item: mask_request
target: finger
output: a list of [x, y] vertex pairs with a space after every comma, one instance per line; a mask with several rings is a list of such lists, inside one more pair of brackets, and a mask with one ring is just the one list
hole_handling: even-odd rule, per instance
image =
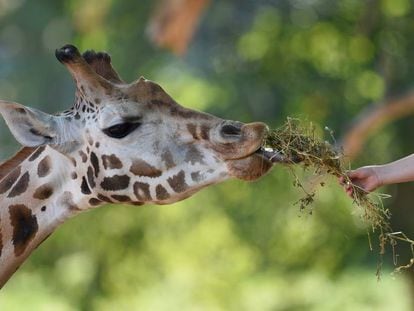
[[350, 179], [356, 178], [360, 178], [364, 175], [363, 174], [360, 170], [355, 170], [347, 172], [347, 174]]

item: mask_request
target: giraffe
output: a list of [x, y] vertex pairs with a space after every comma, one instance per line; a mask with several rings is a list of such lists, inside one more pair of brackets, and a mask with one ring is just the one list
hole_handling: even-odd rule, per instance
[[131, 83], [125, 83], [112, 67], [110, 56], [103, 52], [88, 51], [82, 54], [71, 44], [56, 50], [56, 57], [70, 72], [76, 84], [75, 104], [69, 110], [53, 115], [14, 102], [0, 101], [0, 112], [14, 137], [24, 147], [14, 156], [0, 165], [0, 289], [33, 251], [66, 220], [84, 211], [109, 203], [123, 203], [141, 205], [146, 203], [167, 204], [185, 199], [201, 189], [232, 177], [244, 180], [254, 180], [265, 174], [278, 159], [274, 153], [261, 149], [262, 140], [267, 129], [265, 124], [259, 122], [246, 124], [240, 122], [225, 120], [209, 114], [185, 108], [176, 103], [159, 85], [142, 77]]

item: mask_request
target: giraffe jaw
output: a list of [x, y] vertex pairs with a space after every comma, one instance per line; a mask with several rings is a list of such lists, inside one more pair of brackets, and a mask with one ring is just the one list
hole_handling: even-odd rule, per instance
[[296, 163], [301, 160], [295, 159], [290, 159], [286, 158], [283, 154], [276, 150], [261, 147], [253, 153], [244, 158], [232, 160], [227, 160], [227, 167], [228, 167], [230, 176], [240, 179], [248, 181], [256, 180], [264, 175], [272, 168], [274, 164], [281, 163]]
[[255, 180], [259, 178], [264, 175], [272, 168], [273, 164], [269, 159], [260, 152], [254, 152], [254, 153], [244, 158], [226, 161], [230, 177], [231, 176], [243, 180], [250, 181]]

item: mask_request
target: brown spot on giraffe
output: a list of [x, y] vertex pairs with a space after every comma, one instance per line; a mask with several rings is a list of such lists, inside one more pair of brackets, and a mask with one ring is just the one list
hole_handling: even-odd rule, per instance
[[87, 154], [81, 150], [78, 152], [81, 157], [83, 163], [85, 163], [87, 160]]
[[145, 204], [144, 202], [134, 201], [133, 202], [129, 202], [127, 203], [135, 206], [141, 206]]
[[82, 178], [81, 188], [81, 192], [84, 194], [91, 194], [91, 191], [88, 185], [85, 177]]
[[100, 185], [104, 190], [111, 191], [121, 190], [126, 188], [129, 186], [130, 178], [128, 175], [115, 175], [111, 177], [105, 177], [101, 183]]
[[190, 123], [188, 124], [187, 125], [187, 129], [194, 139], [198, 139], [197, 130], [197, 128], [195, 124]]
[[27, 172], [25, 172], [16, 183], [8, 195], [9, 199], [10, 198], [17, 196], [21, 194], [27, 190], [30, 178], [29, 173]]
[[91, 166], [89, 166], [87, 170], [87, 179], [90, 187], [94, 188], [96, 184], [95, 183], [94, 177], [93, 174], [93, 170]]
[[2, 180], [8, 175], [15, 169], [32, 154], [34, 153], [37, 148], [33, 147], [23, 147], [11, 158], [5, 161], [0, 164], [0, 181]]
[[13, 185], [16, 181], [20, 175], [21, 171], [21, 167], [19, 166], [16, 168], [2, 180], [1, 179], [0, 186], [0, 194], [2, 194], [9, 190]]
[[118, 157], [117, 157], [113, 154], [109, 155], [103, 155], [102, 158], [103, 165], [105, 169], [119, 169], [123, 167], [122, 163]]
[[110, 196], [115, 200], [119, 201], [120, 202], [130, 202], [132, 201], [130, 197], [125, 195], [117, 195], [115, 194]]
[[185, 159], [185, 161], [190, 163], [193, 164], [199, 163], [201, 164], [205, 164], [204, 159], [203, 161], [203, 156], [199, 150], [194, 146], [189, 144]]
[[109, 198], [101, 194], [99, 194], [97, 195], [100, 200], [108, 203], [113, 203], [113, 201]]
[[96, 206], [101, 204], [103, 202], [96, 198], [92, 198], [90, 199], [89, 200], [89, 204], [93, 206]]
[[182, 169], [179, 173], [167, 179], [167, 181], [168, 183], [175, 192], [179, 193], [183, 192], [188, 189], [188, 186], [185, 181], [185, 173]]
[[13, 230], [12, 242], [14, 246], [14, 252], [17, 257], [23, 254], [31, 240], [34, 238], [38, 230], [38, 225], [36, 217], [32, 213], [32, 212], [26, 205], [20, 204], [19, 204], [9, 206], [10, 220]]
[[192, 172], [191, 175], [191, 179], [195, 182], [199, 182], [201, 180], [201, 176], [199, 171], [195, 171], [197, 172]]
[[95, 177], [99, 177], [98, 176], [100, 170], [99, 165], [99, 161], [95, 153], [93, 152], [91, 152], [90, 157], [91, 163], [94, 169]]
[[78, 176], [76, 172], [72, 172], [71, 174], [71, 178], [73, 179], [77, 179]]
[[169, 195], [166, 189], [160, 184], [156, 186], [156, 198], [159, 200], [165, 200], [169, 198]]
[[170, 169], [176, 166], [175, 161], [174, 163], [173, 157], [169, 149], [165, 149], [161, 155], [161, 159], [162, 159], [167, 169]]
[[138, 200], [143, 202], [152, 200], [150, 193], [149, 185], [146, 183], [139, 182], [135, 182], [133, 187], [134, 189], [134, 193]]
[[49, 156], [47, 156], [41, 160], [38, 165], [38, 170], [37, 170], [39, 178], [40, 177], [44, 177], [46, 176], [50, 173], [51, 169], [51, 160]]
[[140, 159], [135, 159], [137, 160], [134, 160], [130, 168], [130, 173], [131, 171], [134, 175], [141, 176], [152, 177], [152, 178], [161, 176], [162, 172], [158, 169], [154, 167], [146, 162]]
[[201, 133], [199, 134], [201, 134], [201, 138], [205, 140], [208, 140], [209, 138], [210, 126], [206, 125], [208, 124], [205, 124], [201, 125], [201, 131], [200, 129]]
[[73, 157], [69, 157], [69, 158], [71, 161], [74, 167], [76, 167], [77, 166], [77, 162], [76, 161]]
[[33, 161], [38, 158], [45, 149], [47, 147], [43, 146], [41, 147], [40, 147], [29, 157], [29, 161]]
[[44, 200], [50, 197], [53, 193], [53, 187], [51, 183], [47, 183], [42, 185], [36, 189], [33, 195], [33, 197], [40, 200]]

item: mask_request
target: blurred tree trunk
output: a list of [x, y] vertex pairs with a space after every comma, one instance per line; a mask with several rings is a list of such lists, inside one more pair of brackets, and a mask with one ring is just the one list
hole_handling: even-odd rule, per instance
[[352, 159], [356, 157], [361, 151], [367, 139], [373, 134], [387, 124], [395, 120], [414, 113], [414, 93], [411, 93], [406, 96], [396, 99], [390, 101], [380, 105], [373, 105], [359, 115], [357, 117], [351, 124], [349, 129], [345, 134], [341, 140], [341, 145], [343, 146], [345, 154]]
[[158, 46], [172, 50], [177, 55], [184, 55], [197, 27], [202, 14], [210, 1], [211, 0], [160, 0], [150, 20], [148, 27], [148, 34], [152, 41]]

